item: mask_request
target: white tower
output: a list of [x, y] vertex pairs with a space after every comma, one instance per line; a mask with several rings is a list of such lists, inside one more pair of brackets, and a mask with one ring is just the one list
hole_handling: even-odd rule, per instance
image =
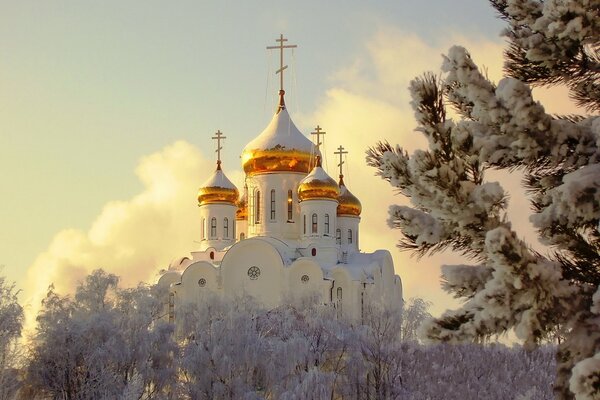
[[300, 230], [298, 226], [300, 222], [297, 190], [300, 182], [315, 164], [315, 156], [319, 154], [313, 143], [300, 132], [291, 119], [285, 106], [283, 84], [283, 71], [288, 67], [283, 65], [283, 49], [297, 46], [282, 44], [288, 40], [281, 37], [278, 41], [281, 45], [267, 48], [279, 49], [281, 66], [277, 72], [281, 74], [278, 108], [271, 121], [264, 131], [244, 148], [242, 155], [242, 164], [245, 172], [248, 190], [247, 205], [247, 237], [264, 236], [288, 240], [300, 240]]
[[212, 137], [217, 141], [217, 168], [213, 174], [200, 188], [198, 194], [198, 203], [200, 208], [201, 226], [201, 245], [200, 250], [205, 250], [212, 247], [217, 250], [221, 250], [235, 243], [236, 237], [235, 229], [236, 223], [236, 213], [239, 194], [238, 190], [222, 171], [220, 158], [221, 142], [226, 137], [218, 130], [216, 136]]
[[343, 178], [342, 167], [344, 163], [343, 156], [348, 153], [342, 146], [339, 146], [338, 151], [334, 153], [340, 156], [340, 163], [337, 165], [340, 167], [339, 182], [340, 194], [338, 198], [337, 217], [336, 242], [341, 246], [342, 254], [342, 262], [347, 254], [359, 251], [359, 230], [360, 216], [362, 209], [360, 201], [346, 188]]

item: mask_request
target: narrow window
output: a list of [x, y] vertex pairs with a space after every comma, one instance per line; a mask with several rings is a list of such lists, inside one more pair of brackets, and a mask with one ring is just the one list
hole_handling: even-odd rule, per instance
[[293, 209], [293, 203], [292, 190], [288, 190], [287, 205], [287, 217], [288, 221], [292, 221], [293, 217], [293, 213], [292, 215]]
[[343, 288], [339, 287], [337, 289], [337, 298], [340, 302], [342, 299], [342, 289]]
[[175, 313], [174, 314], [175, 300], [175, 294], [171, 292], [169, 294], [168, 313], [169, 323], [174, 323]]
[[317, 215], [318, 214], [314, 213], [312, 215], [312, 233], [315, 234], [317, 233]]
[[325, 214], [324, 231], [324, 232], [327, 236], [329, 233], [330, 228], [329, 227], [330, 222], [329, 221], [329, 214]]
[[348, 244], [352, 244], [353, 240], [352, 230], [350, 228], [348, 231]]
[[205, 227], [206, 221], [204, 217], [201, 222], [201, 238], [202, 240], [206, 239], [205, 234]]
[[306, 215], [303, 215], [303, 233], [306, 234]]
[[224, 239], [227, 239], [229, 235], [228, 218], [224, 218], [223, 226], [224, 234], [223, 232]]
[[341, 229], [337, 228], [339, 229], [336, 229], [336, 244], [340, 245], [341, 243]]
[[211, 220], [211, 239], [214, 238], [216, 238], [217, 234], [217, 221], [215, 217], [214, 216]]
[[317, 252], [316, 248], [312, 248], [311, 250], [311, 254], [313, 257], [316, 256]]
[[270, 216], [271, 220], [275, 220], [276, 215], [275, 212], [276, 203], [275, 198], [276, 197], [274, 188], [271, 191], [271, 197], [270, 212]]
[[236, 225], [235, 220], [232, 224], [232, 239], [234, 239], [235, 240], [237, 232], [236, 231]]
[[240, 240], [244, 240], [245, 238], [245, 234], [242, 232], [240, 235]]
[[256, 191], [255, 200], [255, 224], [259, 224], [260, 222], [260, 191]]

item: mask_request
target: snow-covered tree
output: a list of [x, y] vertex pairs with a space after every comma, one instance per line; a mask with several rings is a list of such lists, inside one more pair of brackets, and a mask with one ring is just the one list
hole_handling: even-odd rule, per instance
[[172, 338], [173, 326], [160, 321], [163, 304], [157, 288], [142, 286], [132, 289], [118, 289], [118, 277], [99, 270], [90, 274], [77, 289], [74, 298], [58, 295], [51, 286], [43, 304], [43, 308], [37, 318], [38, 324], [27, 368], [26, 379], [30, 392], [42, 397], [77, 399], [128, 398], [142, 399], [161, 398], [170, 393], [169, 388], [176, 380], [176, 371], [173, 360], [178, 348]]
[[431, 303], [421, 298], [416, 297], [411, 299], [403, 305], [401, 332], [402, 340], [409, 341], [417, 341], [418, 339], [417, 331], [423, 322], [432, 317], [428, 310], [431, 305]]
[[[368, 163], [378, 169], [378, 173], [411, 200], [412, 206], [391, 206], [389, 223], [403, 232], [399, 247], [423, 255], [446, 249], [457, 251], [477, 261], [476, 265], [442, 266], [443, 288], [466, 301], [462, 307], [424, 325], [423, 334], [431, 340], [451, 342], [479, 340], [512, 328], [527, 345], [535, 345], [561, 327], [565, 340], [558, 346], [556, 392], [558, 398], [600, 398], [600, 375], [597, 368], [600, 349], [600, 310], [598, 306], [600, 275], [600, 119], [597, 114], [600, 107], [600, 5], [597, 0], [492, 0], [492, 4], [509, 25], [505, 33], [509, 40], [505, 68], [508, 76], [495, 85], [482, 73], [464, 47], [452, 47], [444, 58], [441, 79], [430, 73], [412, 81], [410, 87], [419, 131], [428, 139], [430, 149], [417, 151], [410, 155], [400, 147], [381, 142], [368, 152]], [[531, 220], [549, 249], [546, 255], [533, 251], [513, 230], [506, 213], [508, 196], [498, 182], [486, 182], [484, 172], [490, 168], [511, 171], [518, 169], [525, 174], [524, 185], [530, 194], [533, 213]], [[532, 98], [530, 85], [548, 85], [567, 84], [573, 98], [596, 115], [584, 116], [557, 116], [546, 113], [543, 106]], [[455, 121], [447, 116], [446, 106], [451, 106], [459, 116]]]
[[17, 297], [18, 293], [14, 284], [9, 284], [4, 276], [0, 276], [0, 400], [9, 400], [13, 398], [20, 385], [18, 374], [20, 350], [18, 342], [21, 333], [23, 318], [23, 308], [19, 305]]

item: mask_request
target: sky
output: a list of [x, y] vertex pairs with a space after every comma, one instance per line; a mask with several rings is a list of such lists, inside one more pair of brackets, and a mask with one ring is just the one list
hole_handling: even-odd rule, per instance
[[[365, 163], [365, 150], [383, 139], [412, 150], [426, 145], [415, 129], [407, 87], [411, 79], [428, 70], [439, 73], [443, 55], [453, 43], [466, 46], [494, 80], [501, 79], [503, 39], [500, 35], [503, 25], [487, 2], [471, 0], [385, 1], [213, 1], [59, 1], [49, 2], [0, 0], [0, 180], [3, 194], [0, 198], [0, 271], [23, 290], [22, 299], [31, 310], [36, 308], [50, 283], [67, 293], [91, 270], [101, 267], [122, 276], [123, 285], [154, 281], [158, 269], [194, 249], [200, 233], [195, 193], [214, 167], [214, 145], [209, 137], [219, 128], [226, 136], [222, 158], [225, 173], [240, 186], [243, 179], [239, 157], [246, 143], [259, 134], [271, 118], [276, 103], [278, 55], [266, 50], [282, 32], [297, 49], [286, 53], [285, 97], [292, 119], [306, 135], [318, 124], [325, 129], [325, 167], [334, 178], [337, 174], [333, 152], [341, 144], [349, 150], [345, 181], [351, 191], [362, 200], [361, 249], [369, 251], [387, 247], [393, 254], [397, 272], [403, 279], [406, 298], [420, 296], [434, 303], [432, 309], [436, 314], [457, 303], [439, 289], [439, 265], [464, 261], [451, 253], [418, 260], [394, 248], [400, 233], [386, 227], [387, 209], [392, 203], [406, 202]], [[558, 112], [573, 109], [560, 88], [550, 93], [539, 91], [539, 99]], [[515, 195], [512, 208], [521, 210], [517, 176], [500, 178]], [[527, 217], [516, 220], [527, 231]]]

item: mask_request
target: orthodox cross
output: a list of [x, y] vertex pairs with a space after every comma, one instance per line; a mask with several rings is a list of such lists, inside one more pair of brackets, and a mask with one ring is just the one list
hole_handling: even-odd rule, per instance
[[217, 154], [217, 164], [221, 165], [221, 151], [223, 148], [221, 145], [221, 140], [227, 139], [219, 129], [212, 138], [212, 139], [217, 141], [217, 148], [215, 151]]
[[343, 146], [340, 145], [337, 152], [334, 152], [334, 154], [339, 155], [340, 159], [340, 164], [339, 162], [338, 166], [340, 169], [340, 176], [343, 176], [343, 170], [342, 165], [344, 164], [343, 157], [346, 154], [348, 154], [348, 151], [344, 151], [344, 150]]
[[320, 140], [321, 135], [325, 136], [326, 132], [321, 130], [323, 129], [318, 125], [317, 125], [314, 132], [311, 132], [311, 135], [316, 135], [316, 148], [319, 149], [322, 143]]
[[284, 39], [283, 34], [280, 34], [280, 38], [275, 40], [280, 44], [277, 46], [267, 46], [267, 49], [280, 49], [280, 68], [276, 72], [276, 74], [280, 74], [280, 90], [283, 90], [283, 72], [288, 66], [284, 64], [283, 57], [283, 53], [285, 48], [296, 48], [298, 45], [284, 45], [284, 42], [286, 42], [289, 40], [285, 38]]

